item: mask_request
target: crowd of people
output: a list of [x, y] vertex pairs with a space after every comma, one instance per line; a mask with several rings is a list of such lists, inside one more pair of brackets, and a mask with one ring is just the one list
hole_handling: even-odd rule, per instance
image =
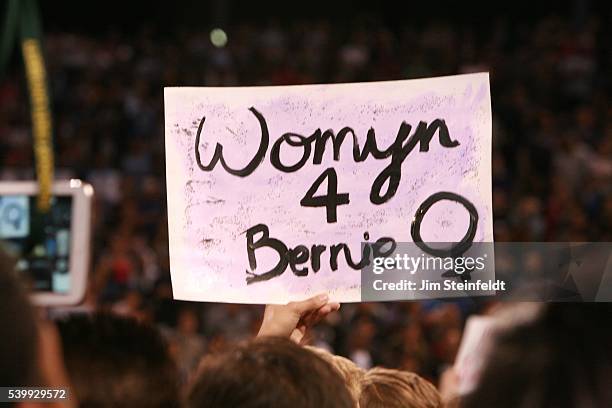
[[[180, 369], [180, 377], [185, 384], [204, 353], [224, 353], [238, 341], [255, 336], [260, 325], [264, 307], [224, 304], [190, 304], [173, 301], [169, 272], [164, 159], [163, 86], [207, 86], [278, 85], [407, 79], [489, 70], [493, 105], [493, 204], [495, 240], [500, 241], [612, 241], [612, 107], [609, 103], [611, 59], [603, 22], [593, 15], [579, 27], [567, 19], [552, 17], [517, 25], [499, 19], [486, 30], [439, 22], [394, 30], [368, 19], [343, 27], [324, 21], [227, 27], [228, 45], [219, 49], [211, 44], [206, 31], [181, 31], [168, 35], [147, 26], [135, 32], [112, 30], [105, 34], [89, 35], [61, 32], [47, 33], [44, 41], [53, 109], [56, 170], [57, 178], [77, 177], [92, 183], [96, 191], [93, 234], [94, 256], [87, 296], [81, 310], [107, 310], [159, 326]], [[370, 303], [343, 305], [341, 313], [332, 313], [315, 327], [312, 343], [346, 357], [365, 370], [378, 365], [412, 371], [435, 382], [455, 358], [466, 316], [489, 309], [487, 301], [431, 301], [415, 303]], [[22, 67], [17, 61], [0, 84], [0, 179], [32, 179], [33, 165], [27, 90]]]
[[[46, 406], [61, 408], [143, 407], [152, 408], [271, 408], [466, 408], [488, 406], [503, 407], [608, 407], [612, 402], [612, 354], [608, 346], [612, 340], [612, 328], [605, 323], [610, 315], [610, 308], [595, 304], [535, 303], [504, 307], [492, 315], [494, 322], [486, 347], [482, 341], [477, 350], [483, 362], [470, 388], [462, 391], [462, 382], [455, 369], [448, 370], [438, 388], [414, 372], [377, 366], [366, 370], [350, 360], [319, 348], [304, 345], [308, 331], [340, 307], [325, 295], [283, 305], [267, 305], [256, 337], [228, 347], [223, 351], [204, 353], [186, 381], [182, 381], [177, 364], [160, 331], [151, 324], [105, 312], [69, 315], [51, 322], [36, 315], [26, 296], [25, 287], [4, 255], [0, 253], [0, 323], [11, 326], [11, 332], [0, 339], [0, 384], [12, 384], [7, 389], [17, 392], [27, 386], [47, 387], [63, 396], [44, 401]], [[22, 401], [12, 400], [9, 392], [9, 406], [36, 407], [38, 402], [26, 398]]]

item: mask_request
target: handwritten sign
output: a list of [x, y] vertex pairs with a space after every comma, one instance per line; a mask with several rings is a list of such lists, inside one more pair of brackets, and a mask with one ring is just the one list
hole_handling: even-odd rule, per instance
[[[351, 84], [226, 88], [165, 88], [166, 157], [170, 255], [173, 290], [176, 299], [244, 303], [283, 303], [326, 291], [337, 302], [360, 301], [360, 271], [375, 254], [382, 254], [397, 242], [457, 242], [465, 239], [492, 242], [491, 187], [491, 117], [488, 73], [425, 79]], [[418, 229], [411, 228], [416, 216]]]

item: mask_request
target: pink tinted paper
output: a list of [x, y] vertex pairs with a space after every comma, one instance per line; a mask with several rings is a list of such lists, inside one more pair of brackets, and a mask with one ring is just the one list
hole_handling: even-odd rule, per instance
[[[447, 191], [459, 194], [473, 203], [478, 212], [479, 219], [474, 241], [492, 242], [491, 175], [491, 112], [488, 73], [413, 80], [348, 84], [271, 87], [207, 88], [165, 88], [165, 129], [170, 259], [174, 298], [185, 300], [246, 303], [284, 303], [327, 291], [334, 300], [345, 302], [360, 301], [360, 271], [348, 267], [342, 252], [338, 259], [338, 268], [333, 272], [330, 263], [330, 246], [344, 242], [348, 246], [355, 261], [361, 260], [361, 243], [366, 232], [371, 243], [382, 237], [391, 237], [398, 242], [412, 242], [410, 226], [418, 206], [433, 193]], [[411, 136], [421, 121], [430, 124], [437, 119], [443, 120], [453, 141], [460, 143], [451, 149], [440, 144], [438, 131], [433, 136], [425, 153], [417, 145], [401, 164], [401, 179], [392, 198], [381, 204], [372, 204], [370, 196], [374, 180], [391, 163], [392, 157], [376, 159], [371, 155], [357, 163], [353, 156], [354, 142], [352, 134], [346, 135], [335, 161], [332, 141], [328, 140], [319, 165], [314, 163], [315, 143], [310, 145], [310, 153], [295, 136], [280, 144], [280, 162], [287, 166], [297, 164], [307, 152], [302, 168], [292, 172], [282, 172], [271, 164], [273, 146], [284, 133], [293, 133], [309, 138], [318, 130], [338, 132], [346, 126], [353, 130], [360, 149], [364, 148], [368, 130], [374, 129], [378, 150], [384, 151], [395, 141], [402, 122], [411, 125]], [[305, 276], [297, 276], [288, 265], [281, 275], [268, 280], [247, 284], [247, 278], [266, 272], [279, 262], [276, 250], [261, 248], [255, 251], [257, 266], [254, 271], [250, 266], [247, 251], [247, 230], [264, 223], [269, 230], [269, 237], [279, 240], [289, 249], [303, 244], [309, 251], [309, 259], [298, 267], [308, 269]], [[423, 240], [431, 242], [451, 242], [460, 240], [465, 233], [469, 219], [464, 208], [450, 201], [435, 204], [422, 223]], [[318, 177], [330, 167], [337, 173], [337, 194], [348, 194], [349, 203], [336, 206], [336, 222], [328, 222], [326, 208], [304, 206], [299, 204]], [[203, 171], [200, 167], [210, 165], [217, 143], [223, 146], [222, 158], [230, 169], [242, 169], [250, 162], [260, 147], [262, 137], [261, 122], [250, 108], [254, 108], [264, 119], [269, 135], [269, 143], [264, 156], [248, 176], [228, 174], [219, 161], [212, 170]], [[320, 269], [315, 274], [312, 263], [312, 245], [323, 245], [326, 249], [320, 256]], [[314, 195], [326, 195], [329, 179], [324, 179]], [[201, 124], [200, 141], [196, 150], [196, 135]]]

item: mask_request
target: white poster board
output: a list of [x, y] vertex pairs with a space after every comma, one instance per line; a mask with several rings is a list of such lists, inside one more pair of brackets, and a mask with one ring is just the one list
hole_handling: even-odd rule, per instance
[[[361, 242], [376, 243], [380, 238], [412, 243], [411, 224], [417, 209], [427, 198], [438, 192], [452, 192], [471, 202], [479, 213], [474, 242], [492, 242], [491, 177], [491, 112], [488, 73], [424, 79], [350, 84], [222, 88], [165, 88], [165, 128], [170, 259], [174, 298], [184, 300], [247, 303], [284, 303], [327, 291], [333, 300], [344, 302], [360, 301]], [[462, 239], [470, 221], [465, 208], [452, 201], [440, 201], [429, 211], [421, 226], [422, 239], [428, 242], [454, 242]]]

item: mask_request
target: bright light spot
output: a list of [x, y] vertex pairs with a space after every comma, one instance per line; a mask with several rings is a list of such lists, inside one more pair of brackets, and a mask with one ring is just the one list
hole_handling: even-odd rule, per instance
[[210, 33], [210, 40], [212, 44], [216, 47], [224, 47], [227, 43], [228, 39], [227, 35], [224, 30], [223, 30], [219, 28], [214, 28]]

